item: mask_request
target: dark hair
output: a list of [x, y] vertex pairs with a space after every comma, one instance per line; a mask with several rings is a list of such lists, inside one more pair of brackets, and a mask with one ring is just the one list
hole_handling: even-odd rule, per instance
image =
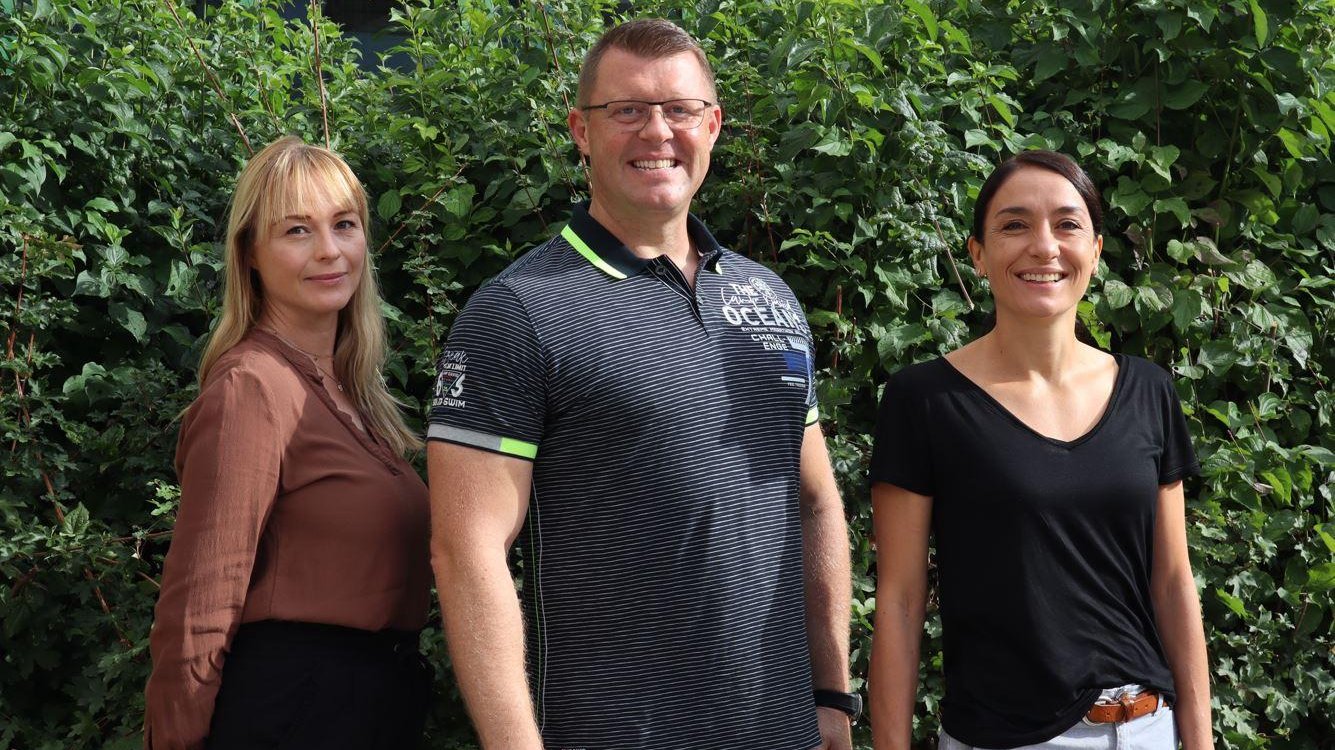
[[1014, 172], [1024, 167], [1036, 167], [1059, 174], [1069, 181], [1083, 200], [1090, 216], [1095, 234], [1101, 234], [1103, 230], [1103, 214], [1100, 194], [1087, 174], [1073, 159], [1062, 153], [1046, 150], [1030, 150], [1017, 153], [996, 167], [986, 180], [980, 190], [974, 205], [971, 231], [974, 239], [981, 242], [983, 237], [985, 220], [993, 197], [997, 191]]
[[712, 95], [716, 99], [714, 76], [712, 69], [702, 48], [688, 33], [668, 20], [659, 18], [630, 20], [606, 31], [586, 54], [581, 67], [578, 81], [576, 103], [581, 107], [590, 105], [588, 99], [595, 86], [598, 66], [603, 55], [610, 49], [621, 49], [640, 57], [657, 60], [685, 52], [692, 52], [699, 62]]

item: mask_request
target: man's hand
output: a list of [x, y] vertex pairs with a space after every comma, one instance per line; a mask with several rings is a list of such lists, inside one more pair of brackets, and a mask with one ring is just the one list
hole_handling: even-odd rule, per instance
[[852, 750], [850, 717], [845, 713], [837, 709], [825, 707], [816, 707], [821, 739], [822, 743], [817, 750]]

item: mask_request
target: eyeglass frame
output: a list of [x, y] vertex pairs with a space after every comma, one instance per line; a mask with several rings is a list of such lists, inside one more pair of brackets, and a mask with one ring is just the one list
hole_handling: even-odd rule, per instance
[[[636, 125], [617, 123], [631, 132], [639, 130], [648, 125], [652, 117], [653, 107], [658, 107], [663, 114], [665, 124], [672, 130], [692, 130], [699, 127], [704, 121], [704, 117], [709, 108], [719, 106], [719, 103], [700, 98], [679, 98], [657, 101], [633, 100], [635, 99], [610, 100], [598, 105], [587, 105], [578, 107], [579, 111], [602, 110], [608, 110], [610, 105], [620, 103], [628, 103], [648, 105], [651, 109], [649, 114], [643, 122]], [[688, 127], [673, 127], [673, 123], [668, 119], [663, 109], [664, 105], [673, 102], [699, 102], [704, 104], [699, 121]]]

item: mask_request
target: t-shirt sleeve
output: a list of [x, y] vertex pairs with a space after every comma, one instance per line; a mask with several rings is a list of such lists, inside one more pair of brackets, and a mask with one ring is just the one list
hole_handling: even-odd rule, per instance
[[886, 384], [882, 398], [874, 437], [870, 473], [871, 483], [884, 482], [921, 495], [933, 496], [931, 452], [928, 437], [923, 430], [922, 410], [925, 402], [901, 372], [891, 377]]
[[436, 382], [429, 417], [428, 440], [440, 440], [529, 460], [535, 460], [543, 433], [547, 398], [545, 358], [532, 323], [519, 297], [505, 284], [492, 282], [476, 291], [454, 323], [445, 348], [437, 362]]
[[1160, 384], [1163, 419], [1163, 449], [1159, 461], [1159, 485], [1170, 484], [1189, 476], [1194, 476], [1200, 474], [1200, 468], [1191, 442], [1191, 438], [1181, 406], [1180, 400], [1169, 376], [1164, 376]]

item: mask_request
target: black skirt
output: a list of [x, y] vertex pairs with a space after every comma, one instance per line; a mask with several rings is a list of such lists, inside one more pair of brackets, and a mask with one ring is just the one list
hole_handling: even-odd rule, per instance
[[431, 695], [432, 671], [418, 651], [418, 633], [402, 631], [366, 631], [324, 624], [268, 621], [241, 625], [225, 663], [207, 745], [210, 750], [262, 749], [383, 750], [420, 747]]

